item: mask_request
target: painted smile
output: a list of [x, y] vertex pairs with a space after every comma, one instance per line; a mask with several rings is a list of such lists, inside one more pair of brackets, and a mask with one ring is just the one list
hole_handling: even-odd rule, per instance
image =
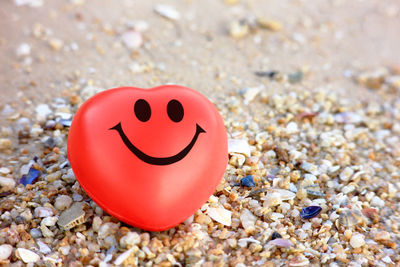
[[116, 130], [119, 134], [122, 140], [128, 149], [136, 156], [143, 161], [149, 164], [156, 165], [167, 165], [175, 163], [182, 159], [188, 154], [195, 144], [200, 133], [205, 133], [205, 130], [201, 128], [197, 123], [196, 126], [196, 131], [190, 143], [182, 150], [178, 153], [172, 156], [168, 157], [153, 157], [146, 154], [133, 145], [125, 134], [120, 123], [109, 129], [111, 130]]

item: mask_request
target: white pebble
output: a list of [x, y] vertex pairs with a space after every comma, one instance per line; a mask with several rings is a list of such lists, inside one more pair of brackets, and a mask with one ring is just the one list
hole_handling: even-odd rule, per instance
[[277, 192], [272, 192], [270, 193], [266, 193], [268, 194], [264, 197], [263, 198], [264, 201], [263, 204], [264, 207], [272, 207], [280, 205], [282, 202], [281, 195]]
[[127, 31], [121, 35], [121, 40], [127, 48], [132, 50], [140, 48], [143, 42], [143, 40], [142, 36], [140, 32], [132, 31]]
[[72, 198], [67, 195], [61, 195], [57, 197], [54, 206], [55, 208], [61, 211], [66, 209], [70, 207], [73, 201]]
[[42, 218], [41, 225], [50, 226], [55, 226], [56, 222], [58, 221], [58, 217], [55, 216], [51, 217], [47, 217], [43, 219]]
[[16, 184], [16, 183], [13, 178], [1, 177], [0, 175], [0, 182], [1, 190], [4, 191], [10, 190], [14, 188]]
[[348, 181], [351, 177], [353, 175], [354, 171], [352, 168], [348, 167], [346, 167], [340, 174], [339, 176], [342, 181]]
[[63, 246], [59, 248], [59, 250], [62, 254], [66, 256], [67, 255], [69, 254], [71, 248], [68, 244], [67, 246]]
[[39, 240], [36, 242], [39, 247], [39, 251], [43, 254], [48, 254], [52, 251], [49, 246], [45, 243]]
[[9, 258], [12, 252], [13, 248], [11, 245], [7, 244], [2, 244], [4, 245], [0, 245], [0, 260], [5, 260]]
[[342, 188], [342, 192], [345, 194], [347, 194], [354, 191], [356, 189], [354, 185], [350, 184], [350, 185], [345, 186]]
[[45, 121], [47, 116], [48, 115], [52, 113], [52, 111], [47, 104], [41, 104], [37, 106], [35, 110], [37, 114], [37, 117], [38, 121]]
[[282, 201], [291, 200], [295, 198], [296, 196], [296, 194], [290, 191], [285, 189], [276, 188], [272, 188], [267, 191], [269, 195], [269, 193], [275, 193], [279, 194], [280, 198]]
[[53, 237], [55, 234], [43, 224], [41, 224], [40, 229], [42, 233], [43, 236], [46, 237]]
[[314, 175], [319, 175], [319, 171], [317, 166], [308, 162], [307, 163], [306, 161], [302, 163], [300, 167], [304, 170]]
[[248, 157], [252, 154], [251, 153], [250, 147], [246, 139], [229, 139], [228, 142], [228, 153], [236, 153], [243, 154]]
[[53, 212], [51, 208], [43, 207], [39, 207], [35, 208], [34, 212], [34, 216], [37, 217], [49, 217], [53, 216]]
[[244, 229], [247, 230], [253, 230], [254, 228], [255, 223], [257, 219], [257, 217], [253, 215], [251, 211], [247, 209], [244, 209], [240, 216], [240, 220]]
[[351, 238], [350, 241], [350, 245], [354, 248], [358, 248], [364, 245], [365, 243], [364, 236], [362, 234], [356, 233], [358, 234], [354, 234]]
[[98, 237], [102, 239], [106, 238], [107, 236], [116, 232], [119, 227], [118, 228], [118, 224], [109, 222], [105, 223], [104, 223], [100, 228], [98, 232]]
[[181, 17], [179, 12], [174, 8], [168, 5], [162, 4], [157, 4], [156, 6], [155, 4], [154, 10], [155, 12], [164, 17], [173, 20], [179, 20], [180, 18]]
[[27, 249], [21, 248], [17, 248], [16, 251], [16, 256], [20, 258], [24, 263], [34, 263], [40, 260], [40, 256], [35, 253], [34, 252]]
[[0, 174], [5, 175], [9, 174], [11, 172], [9, 168], [3, 167], [1, 167], [0, 170]]
[[393, 264], [394, 264], [394, 263], [388, 255], [384, 257], [383, 256], [382, 261], [388, 264], [391, 264], [389, 263]]
[[19, 45], [16, 50], [16, 55], [19, 57], [28, 56], [30, 54], [31, 50], [31, 49], [30, 45], [26, 43], [23, 43]]
[[97, 216], [93, 218], [93, 220], [92, 227], [94, 231], [98, 231], [100, 228], [102, 223], [102, 219], [99, 217]]
[[311, 226], [312, 226], [310, 222], [307, 222], [303, 224], [302, 228], [304, 231], [308, 231], [311, 230]]
[[284, 218], [284, 215], [280, 213], [274, 212], [273, 212], [269, 214], [269, 218], [274, 221], [277, 222], [275, 221], [279, 221], [279, 220]]
[[214, 220], [222, 224], [227, 226], [231, 226], [231, 218], [232, 212], [223, 208], [208, 208], [207, 214]]
[[281, 211], [283, 214], [287, 214], [290, 209], [291, 209], [291, 205], [288, 203], [284, 202], [279, 206], [281, 210]]
[[253, 100], [263, 89], [265, 87], [261, 86], [259, 86], [257, 87], [245, 88], [243, 93], [244, 101], [245, 99], [245, 104], [247, 104]]
[[313, 182], [311, 184], [317, 180], [317, 177], [315, 175], [309, 174], [308, 173], [304, 175], [304, 179], [306, 180], [310, 180], [308, 181]]
[[286, 127], [286, 132], [289, 134], [294, 134], [298, 132], [299, 131], [298, 126], [296, 122], [290, 122]]
[[128, 232], [127, 234], [123, 236], [120, 240], [120, 243], [121, 247], [126, 248], [128, 248], [140, 243], [140, 237], [138, 233], [134, 232]]
[[385, 206], [385, 201], [380, 198], [381, 197], [375, 196], [371, 199], [370, 205], [371, 203], [371, 206], [380, 207], [381, 207], [381, 208]]
[[44, 132], [43, 131], [43, 130], [40, 125], [36, 124], [34, 125], [33, 125], [30, 131], [30, 135], [33, 137], [37, 137]]

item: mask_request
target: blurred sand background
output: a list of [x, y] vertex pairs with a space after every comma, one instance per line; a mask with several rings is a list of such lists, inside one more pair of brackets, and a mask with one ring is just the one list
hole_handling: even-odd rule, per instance
[[[120, 1], [104, 0], [82, 1], [3, 0], [0, 5], [0, 106], [9, 103], [22, 107], [24, 101], [31, 100], [35, 103], [48, 101], [77, 85], [78, 79], [82, 85], [87, 81], [101, 88], [110, 88], [120, 86], [150, 87], [170, 82], [189, 86], [209, 96], [223, 96], [246, 87], [264, 85], [268, 92], [286, 90], [270, 79], [254, 75], [258, 71], [278, 71], [287, 75], [302, 69], [306, 74], [301, 85], [308, 90], [317, 87], [327, 87], [350, 98], [369, 97], [376, 98], [376, 93], [354, 83], [352, 75], [382, 66], [396, 66], [400, 61], [400, 3], [394, 0], [358, 1], [294, 1], [268, 0], [233, 1], [213, 0], [191, 1], [142, 1], [126, 0]], [[283, 28], [275, 32], [257, 27], [241, 38], [234, 38], [229, 33], [229, 26], [236, 21], [260, 19], [272, 20], [280, 24]], [[121, 41], [121, 36], [131, 28], [138, 19], [144, 21], [149, 28], [142, 33], [143, 42], [137, 49], [127, 49]], [[167, 4], [181, 14], [178, 20], [167, 19], [154, 12], [154, 6], [160, 3]], [[30, 52], [22, 55], [17, 51], [20, 44], [28, 44]]]

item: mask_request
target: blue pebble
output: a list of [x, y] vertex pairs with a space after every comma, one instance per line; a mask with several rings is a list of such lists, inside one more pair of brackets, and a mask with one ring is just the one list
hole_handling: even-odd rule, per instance
[[240, 180], [240, 184], [241, 186], [250, 187], [255, 187], [256, 185], [253, 179], [253, 176], [251, 175], [249, 175], [245, 177]]
[[23, 175], [22, 178], [18, 181], [21, 183], [25, 186], [28, 184], [32, 184], [40, 175], [40, 171], [36, 169], [32, 168], [30, 168], [28, 173], [27, 175]]
[[322, 208], [318, 206], [308, 206], [310, 207], [303, 208], [300, 213], [300, 217], [303, 219], [310, 219], [317, 216], [320, 212], [321, 212]]

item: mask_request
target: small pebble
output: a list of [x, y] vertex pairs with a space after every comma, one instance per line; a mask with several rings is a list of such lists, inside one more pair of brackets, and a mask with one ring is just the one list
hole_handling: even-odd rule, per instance
[[21, 44], [17, 47], [16, 54], [19, 58], [20, 57], [26, 56], [30, 55], [31, 49], [30, 45], [26, 43], [23, 43]]
[[271, 240], [277, 239], [278, 238], [282, 238], [282, 236], [277, 232], [273, 232], [273, 234], [271, 236]]
[[299, 131], [298, 126], [296, 122], [291, 122], [287, 124], [286, 128], [286, 132], [289, 134], [294, 134], [298, 132]]
[[244, 209], [240, 216], [240, 220], [244, 229], [248, 231], [250, 231], [254, 229], [255, 224], [257, 220], [257, 217], [253, 215], [251, 211], [247, 209]]
[[50, 247], [45, 243], [39, 240], [37, 241], [36, 242], [39, 247], [39, 251], [43, 254], [48, 254], [52, 251]]
[[264, 207], [272, 207], [280, 205], [282, 202], [281, 195], [277, 192], [273, 192], [271, 193], [267, 193], [267, 194], [263, 199], [264, 202], [263, 203]]
[[348, 167], [346, 167], [340, 174], [339, 176], [342, 181], [349, 181], [354, 172], [354, 170], [352, 168]]
[[62, 49], [63, 45], [63, 41], [59, 39], [55, 38], [51, 38], [48, 42], [50, 47], [55, 51], [60, 51]]
[[250, 175], [248, 176], [247, 176], [241, 179], [239, 184], [234, 184], [236, 185], [240, 185], [246, 187], [255, 187], [256, 185], [253, 179], [253, 177], [254, 176]]
[[121, 247], [125, 248], [129, 248], [140, 243], [140, 237], [138, 233], [134, 232], [128, 232], [127, 234], [123, 236], [120, 240], [120, 243]]
[[292, 73], [288, 75], [288, 81], [291, 83], [298, 83], [302, 81], [304, 75], [302, 71], [298, 71], [293, 73]]
[[232, 212], [223, 208], [209, 208], [207, 212], [208, 215], [214, 220], [222, 224], [227, 226], [231, 226], [231, 220]]
[[315, 217], [321, 212], [322, 208], [318, 206], [308, 206], [310, 207], [303, 208], [300, 213], [300, 217], [303, 219], [310, 219]]
[[231, 23], [229, 27], [229, 33], [233, 38], [238, 39], [245, 37], [249, 32], [249, 27], [246, 23], [238, 22], [240, 21], [235, 21]]
[[8, 149], [12, 147], [12, 143], [10, 139], [6, 138], [0, 138], [0, 150], [3, 150]]
[[4, 244], [0, 245], [0, 260], [5, 260], [9, 258], [10, 257], [13, 250], [13, 247], [11, 245], [7, 244]]
[[54, 182], [55, 181], [60, 179], [62, 174], [62, 172], [61, 171], [57, 171], [52, 173], [51, 173], [47, 175], [45, 179], [50, 183]]
[[56, 199], [54, 206], [57, 209], [61, 211], [62, 211], [70, 207], [73, 201], [71, 197], [67, 195], [59, 195]]
[[181, 16], [179, 12], [174, 8], [171, 6], [164, 4], [158, 4], [154, 6], [154, 11], [158, 14], [162, 16], [171, 20], [179, 20]]
[[36, 228], [34, 228], [29, 231], [31, 232], [29, 232], [32, 237], [32, 238], [36, 239], [37, 238], [42, 237], [42, 233], [40, 229]]
[[300, 166], [302, 169], [314, 175], [319, 175], [319, 171], [317, 166], [311, 163], [307, 162], [303, 162]]
[[50, 217], [47, 217], [43, 219], [42, 218], [41, 225], [44, 225], [50, 227], [55, 225], [58, 220], [58, 217], [54, 216]]
[[6, 175], [10, 173], [11, 172], [9, 168], [3, 167], [1, 167], [0, 170], [0, 174], [2, 175]]
[[140, 48], [143, 42], [143, 40], [142, 36], [140, 32], [133, 31], [130, 31], [123, 33], [121, 37], [121, 40], [128, 49], [134, 50]]
[[36, 207], [34, 211], [34, 215], [37, 219], [38, 217], [40, 218], [49, 217], [53, 216], [53, 212], [51, 208], [45, 207], [37, 207], [37, 209]]
[[285, 201], [294, 199], [296, 197], [296, 193], [290, 191], [285, 189], [275, 188], [271, 188], [267, 190], [268, 194], [273, 193], [277, 193], [279, 195], [280, 199], [280, 200]]
[[135, 249], [135, 247], [133, 247], [129, 249], [123, 253], [118, 256], [114, 262], [115, 265], [119, 265], [123, 264], [123, 262], [127, 259], [128, 259]]
[[15, 253], [17, 257], [21, 259], [24, 263], [34, 263], [40, 260], [40, 256], [36, 254], [36, 253], [30, 250], [22, 248], [17, 248]]
[[254, 87], [246, 88], [241, 92], [243, 96], [245, 101], [247, 104], [253, 100], [264, 88], [263, 86], [257, 86], [259, 87]]
[[279, 21], [275, 20], [268, 19], [262, 18], [258, 18], [257, 21], [258, 24], [263, 28], [273, 31], [280, 31], [282, 29], [282, 25]]
[[1, 190], [2, 192], [11, 190], [15, 187], [16, 183], [14, 179], [12, 178], [4, 177], [0, 176], [0, 184]]
[[370, 205], [371, 203], [371, 206], [375, 207], [379, 207], [381, 208], [385, 206], [385, 201], [383, 200], [379, 197], [378, 196], [374, 196], [371, 200]]
[[385, 241], [387, 241], [391, 239], [390, 234], [389, 232], [385, 231], [378, 231], [374, 236], [374, 240], [378, 242]]
[[242, 154], [248, 157], [251, 155], [250, 147], [247, 141], [248, 140], [240, 139], [229, 139], [228, 142], [228, 153], [237, 153]]
[[46, 117], [54, 112], [49, 108], [50, 107], [46, 104], [41, 104], [37, 106], [35, 110], [37, 114], [39, 120], [41, 121], [45, 121]]
[[357, 233], [353, 235], [352, 236], [350, 240], [350, 245], [354, 248], [358, 248], [364, 245], [365, 243], [364, 236], [361, 234]]
[[72, 119], [61, 119], [57, 121], [59, 123], [65, 127], [70, 127], [72, 123]]

